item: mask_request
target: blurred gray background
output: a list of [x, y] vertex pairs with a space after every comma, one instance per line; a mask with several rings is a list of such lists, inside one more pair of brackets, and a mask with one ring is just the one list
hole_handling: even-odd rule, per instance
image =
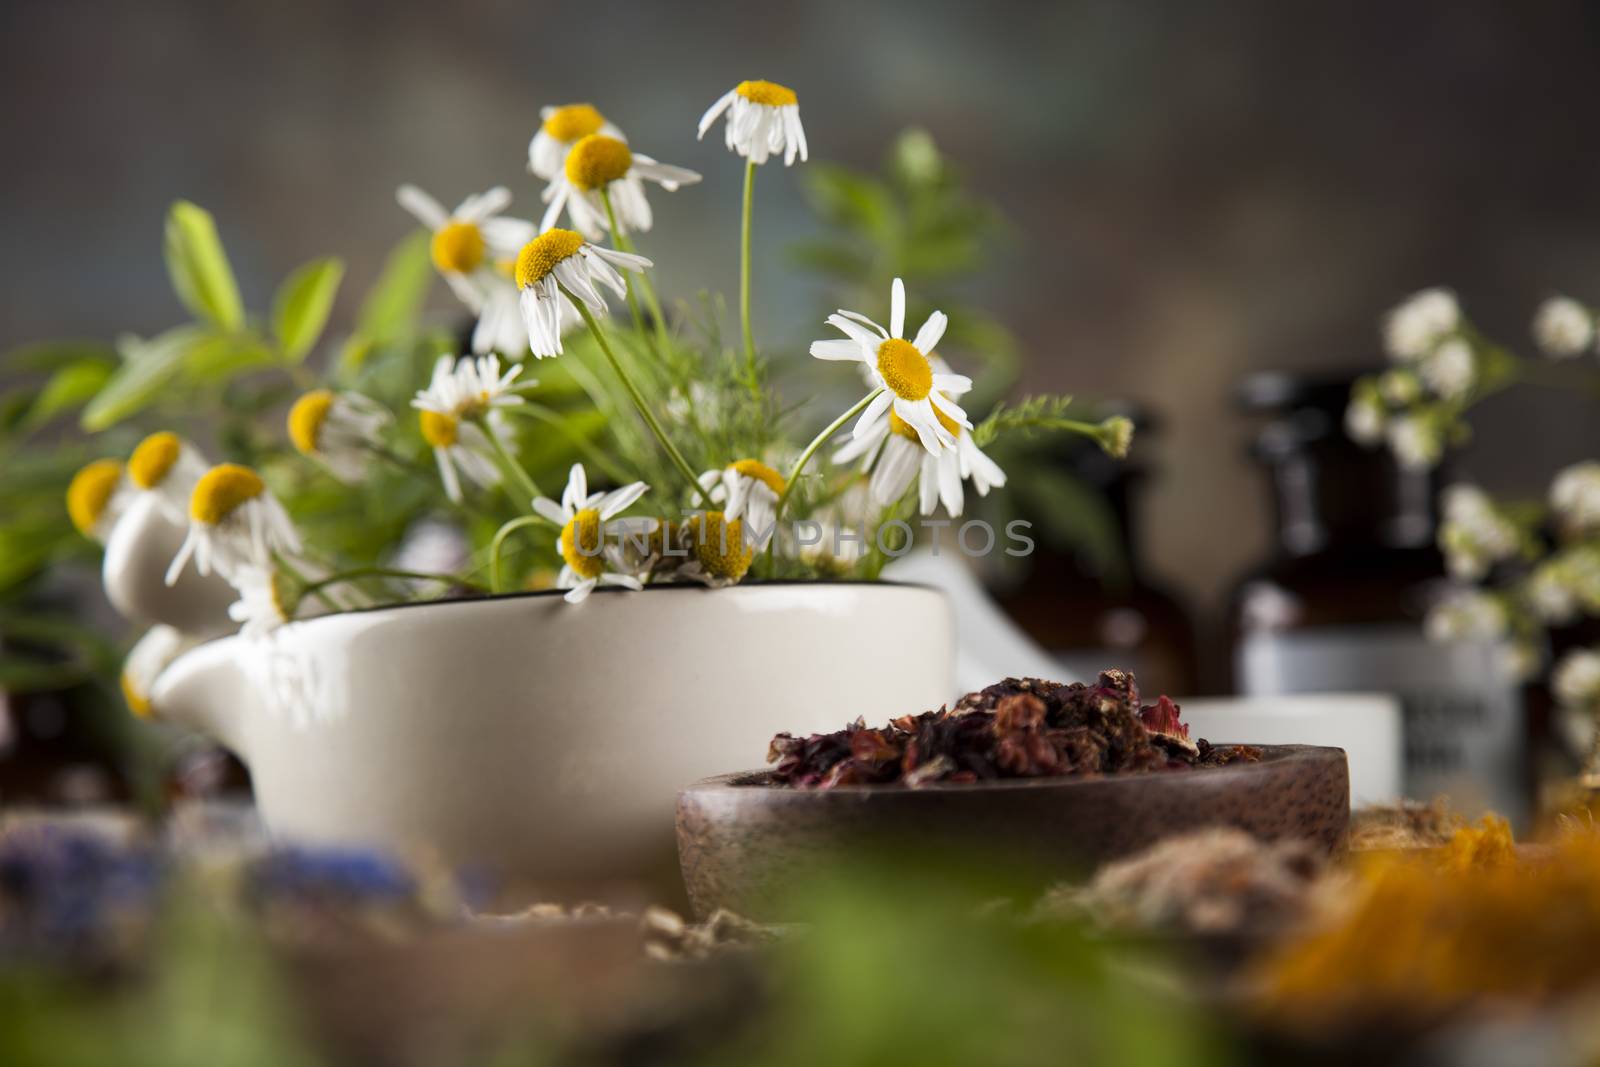
[[[939, 2], [767, 4], [464, 2], [91, 3], [80, 0], [6, 0], [0, 10], [0, 139], [0, 349], [43, 336], [156, 332], [180, 317], [159, 259], [163, 211], [180, 196], [213, 210], [250, 305], [260, 308], [283, 273], [316, 254], [340, 253], [350, 266], [336, 328], [409, 221], [392, 199], [397, 182], [412, 180], [448, 202], [501, 181], [515, 189], [521, 213], [537, 217], [536, 190], [521, 168], [540, 104], [591, 100], [622, 125], [642, 152], [705, 172], [706, 182], [662, 202], [644, 250], [659, 260], [669, 297], [735, 287], [739, 167], [715, 139], [693, 140], [700, 111], [741, 78], [770, 78], [797, 88], [814, 158], [872, 167], [898, 130], [920, 124], [1011, 219], [1016, 235], [977, 294], [1018, 332], [1029, 355], [1027, 387], [1138, 397], [1165, 417], [1165, 433], [1142, 448], [1160, 470], [1149, 497], [1148, 548], [1158, 571], [1207, 604], [1267, 542], [1264, 496], [1241, 451], [1250, 425], [1233, 410], [1229, 385], [1248, 369], [1375, 365], [1378, 315], [1417, 287], [1448, 283], [1487, 331], [1524, 347], [1534, 304], [1556, 288], [1600, 303], [1599, 9], [1578, 3], [1323, 3], [960, 4]], [[1559, 463], [1600, 450], [1593, 409], [1571, 396], [1525, 393], [1486, 409], [1466, 467], [1493, 487], [1536, 492]], [[788, 267], [782, 248], [811, 227], [793, 175], [769, 165], [758, 181], [757, 321], [769, 343], [797, 351], [820, 330], [814, 289]]]

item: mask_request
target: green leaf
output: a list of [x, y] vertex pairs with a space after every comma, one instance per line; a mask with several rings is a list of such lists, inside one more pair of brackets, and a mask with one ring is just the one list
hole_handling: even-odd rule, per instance
[[431, 238], [427, 231], [418, 230], [401, 240], [389, 254], [379, 278], [366, 295], [357, 319], [356, 330], [345, 347], [342, 359], [348, 368], [358, 368], [373, 347], [391, 342], [414, 327], [432, 279]]
[[149, 340], [130, 338], [120, 342], [125, 360], [85, 409], [80, 420], [83, 429], [93, 432], [105, 429], [147, 406], [179, 369], [191, 347], [215, 335], [201, 327], [190, 325], [172, 328]]
[[186, 379], [198, 384], [229, 380], [243, 372], [276, 365], [278, 360], [272, 349], [259, 338], [248, 333], [236, 335], [214, 335], [198, 339], [190, 345], [183, 361], [183, 372]]
[[180, 301], [197, 317], [229, 331], [238, 329], [243, 323], [243, 306], [232, 271], [218, 236], [212, 215], [188, 201], [178, 201], [170, 208], [165, 231], [165, 258], [170, 278]]
[[301, 362], [316, 344], [325, 326], [344, 273], [344, 263], [336, 258], [323, 258], [303, 265], [288, 276], [280, 287], [274, 299], [273, 331], [285, 358], [292, 362]]
[[42, 425], [58, 414], [85, 404], [100, 391], [115, 370], [114, 364], [100, 359], [89, 359], [67, 365], [56, 371], [41, 390], [28, 415], [29, 424], [35, 426]]
[[11, 350], [0, 356], [0, 361], [18, 371], [53, 372], [71, 364], [87, 360], [114, 361], [117, 356], [114, 347], [103, 341], [79, 339], [57, 339], [28, 344]]

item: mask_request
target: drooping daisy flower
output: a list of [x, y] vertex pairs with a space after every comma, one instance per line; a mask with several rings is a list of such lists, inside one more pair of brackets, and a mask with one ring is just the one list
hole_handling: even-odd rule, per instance
[[940, 310], [932, 313], [912, 341], [904, 341], [905, 295], [903, 280], [896, 278], [892, 286], [891, 329], [887, 331], [865, 316], [842, 310], [825, 320], [846, 334], [849, 339], [815, 341], [810, 348], [811, 355], [819, 359], [861, 362], [873, 387], [881, 390], [859, 418], [853, 431], [856, 438], [865, 436], [892, 411], [915, 431], [924, 448], [933, 453], [956, 446], [956, 438], [938, 419], [939, 412], [958, 425], [970, 429], [971, 424], [963, 410], [950, 399], [971, 389], [971, 380], [964, 376], [936, 371], [927, 356], [942, 338], [948, 319]]
[[740, 582], [747, 573], [754, 559], [754, 548], [744, 519], [732, 518], [719, 511], [707, 511], [692, 516], [684, 521], [680, 528], [680, 538], [688, 553], [688, 561], [676, 572], [682, 577], [701, 582], [711, 588], [721, 588]]
[[535, 176], [550, 182], [559, 175], [569, 152], [573, 146], [586, 137], [598, 134], [626, 142], [624, 134], [590, 104], [581, 103], [541, 109], [541, 126], [530, 142], [528, 168]]
[[148, 718], [152, 711], [150, 696], [154, 683], [162, 671], [181, 654], [200, 643], [200, 639], [188, 636], [170, 625], [156, 625], [144, 634], [129, 652], [120, 674], [120, 687], [128, 708], [138, 718]]
[[420, 430], [426, 443], [433, 449], [448, 498], [459, 503], [462, 499], [461, 474], [484, 489], [499, 484], [501, 471], [489, 457], [493, 447], [488, 434], [505, 432], [498, 422], [504, 408], [524, 403], [523, 398], [510, 390], [522, 367], [513, 365], [502, 374], [497, 356], [461, 357], [443, 356], [437, 360], [429, 387], [418, 392], [411, 405], [419, 411]]
[[381, 444], [381, 432], [393, 420], [390, 412], [372, 399], [357, 393], [318, 389], [303, 394], [292, 406], [287, 417], [288, 435], [295, 448], [304, 455], [318, 459], [343, 481], [356, 483], [364, 476], [373, 456], [373, 450]]
[[1537, 310], [1532, 329], [1536, 343], [1546, 354], [1558, 358], [1571, 358], [1584, 352], [1594, 340], [1596, 335], [1595, 316], [1582, 303], [1567, 297], [1553, 297], [1543, 302]]
[[533, 354], [540, 359], [562, 353], [561, 326], [563, 309], [569, 302], [562, 288], [596, 314], [605, 314], [607, 306], [595, 283], [607, 286], [619, 296], [625, 296], [626, 288], [617, 268], [640, 272], [653, 264], [644, 257], [588, 244], [577, 231], [557, 228], [548, 230], [524, 245], [516, 260], [515, 279], [520, 292], [522, 318]]
[[1388, 313], [1384, 322], [1384, 339], [1386, 349], [1393, 358], [1406, 361], [1418, 359], [1428, 354], [1436, 344], [1458, 328], [1461, 320], [1459, 304], [1452, 290], [1437, 287], [1418, 292]]
[[[869, 492], [876, 506], [887, 507], [898, 501], [914, 480], [918, 480], [920, 514], [931, 515], [942, 501], [950, 517], [960, 517], [964, 507], [964, 481], [971, 480], [981, 497], [1007, 481], [1003, 470], [979, 448], [965, 428], [940, 412], [936, 412], [943, 428], [957, 440], [955, 448], [928, 453], [915, 430], [891, 410], [888, 418], [875, 425], [865, 436], [853, 439], [833, 455], [834, 463], [845, 463], [861, 458], [864, 468], [870, 466]], [[940, 373], [949, 370], [936, 356], [932, 362]]]
[[268, 565], [274, 552], [299, 552], [300, 540], [286, 511], [254, 470], [238, 464], [226, 463], [211, 468], [198, 480], [190, 501], [188, 534], [168, 570], [165, 583], [173, 585], [192, 556], [199, 574], [210, 574], [213, 569], [230, 580], [244, 565]]
[[[471, 339], [471, 348], [474, 355], [497, 353], [520, 358], [528, 352], [528, 335], [522, 320], [520, 294], [512, 277], [515, 259], [507, 259], [504, 277], [497, 273], [493, 280], [484, 282], [483, 300]], [[565, 332], [582, 323], [575, 309], [565, 308], [560, 327]]]
[[517, 250], [537, 232], [532, 222], [498, 215], [511, 201], [511, 193], [502, 186], [468, 197], [453, 212], [447, 213], [439, 202], [417, 187], [407, 184], [399, 187], [396, 195], [399, 203], [433, 233], [431, 251], [434, 265], [458, 297], [476, 314], [482, 309], [488, 287], [495, 281], [495, 258], [515, 256]]
[[699, 477], [699, 483], [713, 502], [722, 505], [722, 512], [728, 520], [742, 519], [761, 548], [772, 534], [775, 523], [776, 505], [785, 487], [785, 480], [778, 471], [758, 460], [746, 458], [736, 461], [723, 468], [706, 471]]
[[104, 544], [126, 504], [127, 492], [123, 479], [124, 467], [121, 462], [111, 459], [102, 459], [91, 462], [78, 471], [70, 482], [66, 495], [67, 511], [74, 526], [85, 536]]
[[702, 116], [697, 130], [700, 139], [726, 111], [725, 141], [728, 148], [757, 165], [764, 164], [771, 154], [783, 152], [786, 165], [791, 165], [797, 156], [802, 162], [808, 158], [806, 138], [800, 119], [797, 97], [793, 89], [768, 81], [757, 80], [742, 82], [717, 100]]
[[568, 152], [562, 172], [553, 179], [542, 196], [548, 205], [540, 229], [551, 229], [566, 210], [575, 229], [591, 240], [597, 240], [610, 227], [601, 194], [603, 190], [610, 196], [618, 227], [624, 233], [649, 231], [654, 220], [644, 189], [644, 180], [652, 181], [669, 191], [701, 181], [701, 175], [694, 171], [661, 163], [645, 155], [633, 152], [623, 140], [599, 134], [584, 137]]
[[560, 528], [557, 548], [563, 564], [556, 586], [569, 590], [565, 598], [568, 603], [582, 603], [597, 585], [617, 585], [637, 590], [643, 588], [640, 579], [622, 568], [624, 561], [616, 545], [606, 543], [604, 524], [636, 502], [649, 488], [644, 482], [636, 482], [608, 493], [589, 493], [585, 471], [581, 464], [573, 464], [560, 504], [543, 496], [532, 501], [534, 512]]

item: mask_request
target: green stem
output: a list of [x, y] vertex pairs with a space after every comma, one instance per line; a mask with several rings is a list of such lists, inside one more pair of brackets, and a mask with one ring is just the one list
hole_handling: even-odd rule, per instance
[[499, 439], [486, 417], [480, 417], [475, 420], [483, 431], [504, 471], [510, 473], [515, 481], [520, 482], [522, 488], [528, 495], [529, 501], [543, 495], [537, 484], [522, 465], [514, 458]]
[[785, 506], [801, 474], [816, 451], [844, 425], [865, 410], [883, 390], [879, 389], [872, 392], [838, 417], [810, 442], [798, 459], [786, 480], [783, 492], [779, 496], [774, 511], [774, 523], [781, 521]]
[[716, 507], [707, 491], [700, 486], [696, 475], [684, 457], [667, 435], [635, 384], [624, 369], [596, 320], [585, 304], [562, 286], [560, 291], [576, 307], [614, 371], [623, 384], [639, 413], [688, 484], [696, 491], [708, 507]]
[[[637, 282], [655, 323], [656, 341], [656, 353], [659, 358], [665, 353], [668, 340], [666, 321], [661, 305], [648, 272], [644, 272], [637, 275]], [[611, 229], [613, 245], [619, 251], [636, 254], [635, 246], [618, 226], [608, 188], [602, 188], [601, 195]], [[622, 272], [630, 301], [633, 294], [631, 272]], [[638, 311], [634, 307], [635, 317], [639, 322]], [[640, 328], [643, 333], [643, 325], [640, 321]]]
[[339, 612], [346, 610], [344, 605], [338, 603], [320, 589], [320, 583], [310, 583], [304, 574], [280, 553], [272, 553], [277, 566], [290, 575], [302, 588], [301, 599], [308, 595], [315, 595], [330, 611]]
[[857, 416], [881, 393], [882, 389], [873, 391], [837, 418], [809, 443], [796, 462], [785, 482], [784, 488], [774, 508], [773, 533], [766, 546], [764, 570], [769, 577], [773, 573], [775, 549], [779, 536], [778, 530], [788, 500], [807, 464], [820, 447], [849, 421]]
[[[624, 281], [625, 297], [637, 330], [654, 347], [654, 342], [650, 337], [634, 291], [634, 283], [631, 271], [621, 271]], [[608, 187], [602, 186], [599, 191], [611, 232], [613, 246], [620, 251], [631, 251], [626, 237], [621, 233], [614, 210]]]
[[361, 567], [337, 573], [305, 585], [301, 596], [314, 595], [322, 596], [322, 590], [333, 585], [374, 577], [414, 580], [436, 581], [469, 588], [476, 592], [486, 592], [481, 587], [454, 575], [379, 567]]
[[545, 521], [541, 516], [531, 515], [511, 520], [501, 526], [497, 531], [491, 543], [490, 554], [490, 587], [493, 592], [498, 593], [503, 591], [500, 573], [500, 558], [504, 542], [509, 535], [519, 529]]
[[741, 245], [740, 296], [741, 321], [747, 371], [753, 382], [756, 354], [750, 308], [751, 284], [751, 241], [753, 202], [753, 187], [756, 167], [753, 162], [747, 161], [743, 193]]

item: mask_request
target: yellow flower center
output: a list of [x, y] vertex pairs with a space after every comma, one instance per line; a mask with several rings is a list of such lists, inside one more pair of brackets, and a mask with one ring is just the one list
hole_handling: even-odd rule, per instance
[[181, 442], [177, 435], [168, 430], [149, 435], [135, 448], [128, 462], [128, 473], [131, 481], [141, 489], [149, 490], [159, 485], [170, 472], [180, 455]]
[[296, 449], [306, 455], [313, 455], [317, 452], [320, 432], [334, 401], [334, 394], [325, 388], [305, 393], [291, 407], [287, 420], [287, 428], [290, 439]]
[[556, 140], [567, 143], [571, 143], [598, 132], [604, 124], [604, 118], [596, 108], [589, 104], [573, 104], [555, 109], [542, 125], [543, 131]]
[[586, 190], [599, 189], [625, 176], [632, 165], [632, 154], [626, 143], [618, 139], [602, 135], [592, 134], [579, 140], [568, 153], [565, 163], [566, 177], [579, 188]]
[[526, 289], [540, 282], [551, 273], [560, 262], [578, 253], [584, 242], [580, 234], [566, 229], [552, 228], [526, 244], [518, 254], [515, 270], [515, 279], [519, 289]]
[[932, 390], [933, 370], [927, 359], [911, 342], [890, 337], [879, 345], [876, 362], [877, 369], [885, 384], [896, 396], [909, 401], [924, 400]]
[[596, 579], [606, 569], [601, 551], [601, 528], [599, 511], [592, 508], [585, 508], [578, 511], [561, 530], [559, 548], [562, 558], [572, 570], [584, 579]]
[[685, 536], [702, 568], [713, 577], [737, 581], [745, 576], [753, 560], [753, 550], [743, 537], [742, 519], [727, 520], [721, 511], [710, 511], [686, 520]]
[[121, 675], [119, 681], [122, 694], [129, 709], [134, 716], [143, 719], [149, 718], [152, 710], [152, 706], [148, 696], [139, 692], [129, 674], [125, 670]]
[[240, 464], [225, 463], [211, 468], [196, 484], [190, 503], [190, 513], [193, 520], [205, 525], [216, 525], [225, 519], [238, 508], [249, 501], [258, 498], [265, 490], [264, 482], [256, 472]]
[[123, 473], [123, 465], [114, 459], [102, 459], [90, 463], [77, 472], [69, 485], [66, 496], [67, 510], [74, 525], [82, 534], [89, 535], [103, 514]]
[[735, 89], [738, 94], [753, 103], [773, 107], [793, 106], [797, 104], [797, 95], [793, 90], [785, 86], [765, 80], [742, 81]]
[[431, 245], [432, 260], [439, 271], [450, 273], [469, 273], [474, 270], [483, 262], [486, 252], [486, 244], [481, 231], [475, 223], [451, 220], [434, 233]]
[[459, 422], [454, 416], [422, 409], [419, 413], [420, 430], [425, 442], [431, 447], [436, 449], [449, 448], [457, 442], [459, 434]]
[[[920, 438], [916, 430], [891, 408], [889, 412], [889, 426], [891, 431], [907, 439], [920, 444]], [[963, 430], [961, 425], [937, 407], [934, 407], [934, 413], [939, 423], [955, 437], [959, 438]]]
[[776, 494], [782, 494], [785, 488], [785, 480], [776, 470], [754, 459], [742, 459], [732, 464], [733, 469], [742, 475], [762, 482]]

